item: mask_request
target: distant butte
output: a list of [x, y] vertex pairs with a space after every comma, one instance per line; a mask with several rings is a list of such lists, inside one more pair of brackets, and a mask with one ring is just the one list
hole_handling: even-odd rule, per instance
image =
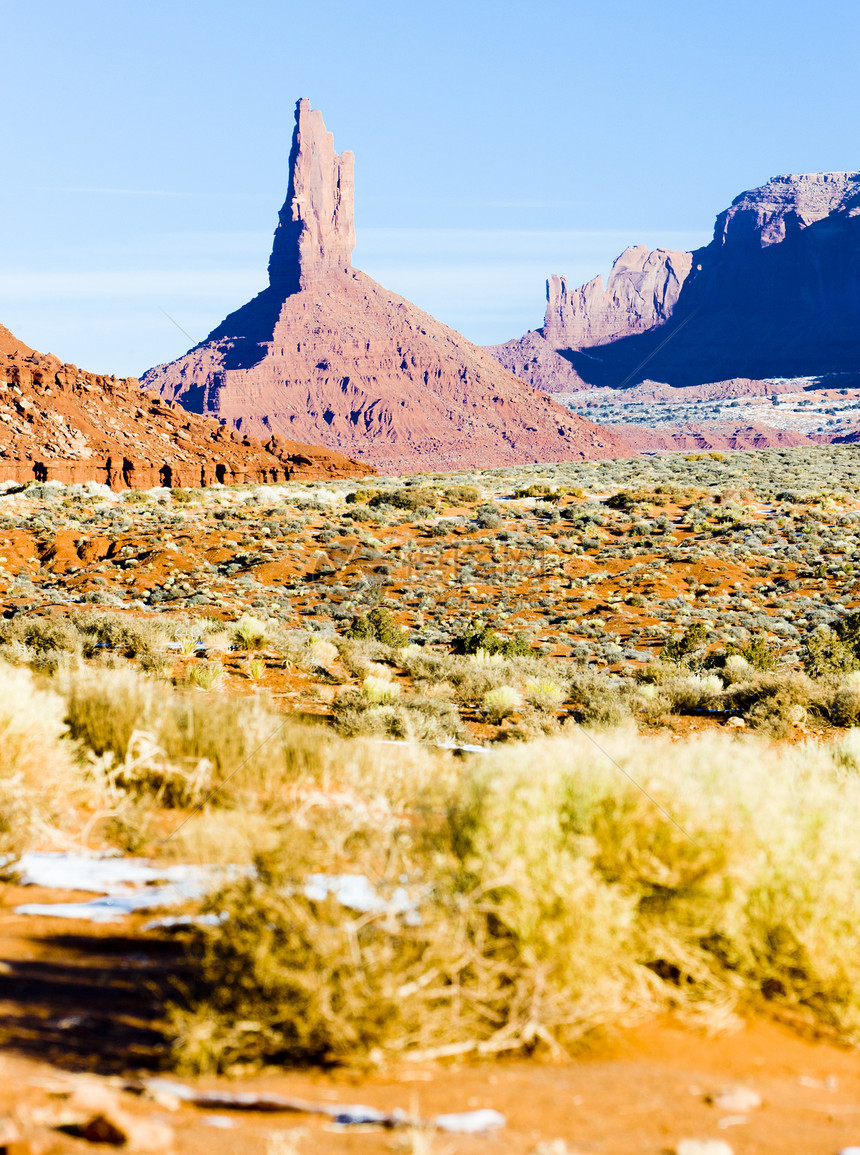
[[693, 253], [630, 247], [616, 260], [605, 287], [600, 276], [575, 290], [560, 276], [549, 277], [544, 327], [490, 350], [500, 363], [544, 392], [571, 392], [591, 385], [630, 389], [648, 380], [681, 388], [734, 380], [813, 377], [860, 370], [860, 172], [777, 175], [761, 187], [740, 194], [717, 218], [712, 242]]
[[630, 450], [623, 437], [572, 414], [518, 380], [486, 352], [351, 266], [354, 242], [352, 153], [337, 154], [320, 114], [304, 98], [297, 103], [287, 195], [276, 230], [269, 267], [269, 285], [257, 297], [225, 319], [207, 338], [178, 360], [151, 369], [142, 376], [142, 385], [197, 412], [215, 415], [243, 432], [268, 439], [274, 433], [321, 444], [390, 472], [467, 468], [624, 455]]

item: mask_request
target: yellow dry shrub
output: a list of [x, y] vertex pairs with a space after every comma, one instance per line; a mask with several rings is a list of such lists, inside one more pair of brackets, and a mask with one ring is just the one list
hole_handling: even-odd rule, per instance
[[72, 821], [74, 795], [77, 784], [72, 749], [65, 736], [63, 700], [51, 690], [38, 689], [31, 674], [25, 669], [0, 666], [0, 856], [7, 857], [45, 838], [54, 824], [61, 820]]

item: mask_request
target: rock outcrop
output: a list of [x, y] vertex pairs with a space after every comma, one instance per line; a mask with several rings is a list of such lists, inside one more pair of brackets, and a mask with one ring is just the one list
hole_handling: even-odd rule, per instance
[[681, 387], [740, 377], [758, 379], [807, 376], [855, 370], [860, 366], [860, 172], [777, 176], [760, 188], [743, 193], [717, 219], [712, 243], [690, 254], [629, 248], [617, 261], [604, 292], [599, 278], [572, 292], [562, 278], [550, 278], [544, 328], [491, 350], [501, 363], [542, 389], [571, 391], [570, 373], [552, 374], [560, 356], [583, 383], [626, 388], [648, 378]]
[[368, 474], [368, 467], [318, 447], [270, 437], [265, 445], [242, 436], [216, 420], [188, 413], [180, 406], [143, 391], [136, 379], [90, 374], [51, 355], [37, 354], [0, 326], [0, 481], [59, 481], [65, 483], [102, 482], [114, 488], [146, 488], [159, 485], [194, 487], [216, 483], [233, 484], [301, 479], [312, 480]]
[[354, 233], [352, 211], [352, 155], [337, 155], [320, 115], [303, 99], [297, 105], [287, 198], [280, 214], [269, 266], [269, 287], [222, 322], [204, 341], [175, 362], [150, 369], [141, 380], [146, 387], [201, 413], [214, 414], [243, 432], [266, 438], [273, 433], [317, 442], [390, 472], [464, 468], [620, 455], [629, 451], [622, 438], [566, 411], [510, 374], [489, 354], [351, 266]]
[[650, 252], [643, 246], [630, 246], [614, 262], [605, 290], [600, 275], [578, 289], [570, 289], [564, 276], [553, 275], [547, 282], [547, 304], [543, 336], [556, 348], [583, 348], [603, 345], [619, 337], [643, 332], [668, 320], [673, 311], [692, 264], [692, 253], [664, 250]]

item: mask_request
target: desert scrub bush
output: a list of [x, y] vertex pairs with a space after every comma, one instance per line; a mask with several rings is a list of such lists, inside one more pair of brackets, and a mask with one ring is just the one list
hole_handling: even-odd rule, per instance
[[0, 867], [4, 866], [6, 859], [47, 835], [57, 823], [71, 823], [76, 796], [83, 796], [82, 779], [75, 773], [73, 749], [66, 738], [62, 699], [51, 690], [38, 688], [28, 670], [0, 667]]
[[[625, 732], [605, 735], [600, 748], [574, 732], [564, 738], [501, 749], [432, 784], [432, 759], [419, 786], [404, 782], [400, 816], [387, 825], [351, 814], [360, 867], [387, 862], [387, 873], [374, 882], [383, 901], [393, 898], [397, 878], [422, 881], [408, 884], [420, 918], [406, 920], [389, 910], [357, 917], [330, 899], [312, 900], [303, 887], [310, 862], [290, 837], [254, 874], [213, 897], [208, 908], [225, 913], [221, 924], [193, 930], [186, 998], [172, 1009], [177, 1059], [193, 1069], [219, 1069], [238, 1061], [364, 1062], [418, 1053], [464, 1054], [565, 1045], [592, 1027], [670, 1008], [705, 1019], [770, 1001], [805, 1009], [855, 1043], [860, 1036], [860, 900], [855, 882], [860, 870], [860, 778], [854, 769], [856, 753], [807, 745], [778, 749], [749, 739], [740, 758], [736, 741], [722, 734], [677, 744], [659, 739], [642, 745]], [[316, 869], [332, 869], [322, 842], [310, 829], [303, 845], [317, 848]]]
[[825, 626], [820, 626], [805, 637], [801, 655], [801, 659], [804, 670], [810, 677], [820, 677], [830, 674], [845, 674], [860, 669], [860, 661], [852, 646], [833, 630]]
[[[219, 662], [203, 662], [189, 667], [186, 675], [186, 679], [189, 685], [204, 691], [209, 691], [216, 688], [222, 680], [224, 673], [224, 666]], [[265, 667], [255, 675], [255, 680], [262, 676]]]
[[305, 665], [311, 669], [326, 670], [338, 659], [338, 648], [333, 642], [325, 638], [313, 637], [307, 640], [301, 656], [302, 660], [301, 664]]
[[495, 503], [491, 502], [486, 502], [476, 507], [474, 512], [477, 523], [480, 528], [487, 529], [496, 529], [501, 525], [502, 519], [501, 511]]
[[525, 487], [515, 488], [514, 493], [515, 499], [521, 499], [535, 497], [545, 498], [551, 495], [553, 491], [550, 486], [544, 483], [533, 483]]
[[523, 706], [523, 696], [516, 687], [508, 685], [502, 685], [489, 690], [484, 693], [482, 700], [482, 711], [490, 722], [497, 723], [517, 712]]
[[697, 709], [719, 709], [722, 704], [721, 698], [724, 688], [723, 680], [715, 674], [689, 674], [674, 674], [657, 682], [645, 683], [634, 699], [634, 712], [652, 716], [658, 716], [665, 713], [681, 713]]
[[398, 625], [390, 611], [382, 607], [374, 607], [368, 614], [354, 617], [351, 624], [345, 632], [344, 637], [353, 640], [372, 640], [393, 648], [400, 648], [406, 645], [408, 638], [407, 631]]
[[532, 652], [528, 640], [520, 633], [502, 638], [483, 622], [473, 620], [465, 632], [454, 640], [453, 653], [460, 655], [474, 655], [482, 651], [489, 655], [496, 655], [507, 658], [528, 655]]
[[784, 675], [754, 672], [748, 680], [735, 683], [726, 690], [724, 697], [727, 705], [742, 712], [748, 724], [775, 738], [783, 737], [795, 726], [802, 724], [810, 708], [820, 708], [823, 699], [822, 690], [805, 675], [794, 673]]
[[381, 524], [385, 522], [384, 515], [377, 510], [369, 508], [365, 505], [356, 505], [345, 512], [344, 517], [354, 522], [372, 522], [377, 524]]
[[173, 503], [181, 505], [188, 505], [200, 503], [201, 496], [199, 490], [179, 488], [171, 488], [170, 493], [171, 499]]
[[370, 705], [384, 705], [395, 701], [400, 695], [400, 686], [389, 679], [378, 675], [368, 675], [362, 683], [361, 692]]
[[13, 620], [0, 624], [0, 640], [7, 644], [17, 642], [26, 647], [33, 653], [58, 652], [66, 654], [76, 654], [81, 652], [82, 644], [81, 634], [73, 620], [61, 614], [46, 617], [16, 616]]
[[72, 738], [79, 741], [99, 756], [109, 752], [116, 758], [124, 758], [133, 732], [149, 728], [156, 695], [154, 683], [130, 671], [114, 671], [109, 674], [85, 668], [64, 677], [61, 688], [66, 704], [66, 718]]
[[463, 485], [455, 485], [446, 487], [442, 495], [447, 503], [451, 505], [466, 505], [473, 504], [480, 500], [480, 494], [478, 489], [473, 486]]
[[369, 499], [368, 504], [372, 509], [387, 504], [395, 509], [413, 511], [426, 507], [431, 509], [437, 504], [438, 496], [433, 490], [422, 487], [407, 487], [400, 489], [378, 493]]
[[549, 712], [553, 712], [559, 708], [565, 700], [567, 695], [567, 689], [551, 678], [529, 679], [524, 685], [524, 696], [527, 702], [538, 710]]
[[352, 492], [347, 493], [344, 500], [348, 504], [365, 504], [375, 497], [383, 496], [383, 492], [377, 489], [358, 489]]
[[135, 735], [146, 735], [160, 750], [164, 760], [185, 767], [205, 759], [212, 767], [212, 785], [221, 786], [239, 767], [243, 772], [216, 796], [218, 805], [231, 805], [238, 792], [253, 805], [271, 791], [276, 797], [282, 788], [315, 773], [327, 763], [329, 747], [324, 732], [270, 712], [262, 698], [235, 698], [215, 694], [183, 693], [128, 670], [99, 671], [84, 669], [62, 677], [60, 684], [66, 701], [66, 715], [71, 736], [98, 756], [108, 755], [114, 764], [125, 763]]
[[92, 658], [99, 648], [107, 648], [129, 658], [157, 652], [165, 643], [168, 631], [164, 623], [157, 620], [136, 619], [120, 614], [75, 614], [72, 620], [82, 635], [83, 655], [88, 658]]
[[754, 638], [743, 644], [731, 644], [725, 647], [722, 663], [717, 662], [713, 664], [725, 666], [730, 658], [737, 656], [741, 658], [750, 666], [760, 671], [770, 672], [776, 670], [779, 666], [779, 658], [763, 638]]
[[415, 742], [444, 743], [459, 739], [462, 733], [462, 725], [457, 707], [449, 700], [420, 693], [391, 696], [387, 702], [376, 703], [360, 690], [350, 689], [342, 692], [335, 700], [332, 707], [335, 727], [340, 735], [347, 738], [362, 736], [383, 737]]
[[623, 725], [632, 719], [634, 698], [632, 687], [621, 681], [599, 673], [584, 672], [573, 674], [569, 694], [576, 706], [574, 713], [575, 720], [588, 728], [609, 729]]
[[237, 622], [233, 629], [233, 636], [234, 644], [245, 650], [257, 650], [265, 648], [268, 642], [269, 623], [250, 615], [243, 615]]
[[473, 903], [464, 906], [441, 892], [416, 926], [383, 914], [347, 918], [332, 897], [318, 903], [306, 897], [279, 863], [274, 870], [258, 864], [257, 876], [216, 897], [212, 908], [224, 913], [231, 933], [198, 932], [192, 955], [193, 978], [185, 1002], [170, 1008], [175, 1060], [181, 1068], [196, 1071], [224, 1069], [239, 1062], [346, 1063], [356, 1066], [391, 1058], [435, 1044], [487, 1036], [486, 1023], [509, 1021], [508, 1006], [533, 1004], [540, 991], [507, 960], [509, 937]]
[[695, 622], [682, 635], [669, 637], [660, 651], [661, 660], [678, 664], [688, 664], [696, 659], [702, 652], [707, 642], [709, 632], [703, 623]]

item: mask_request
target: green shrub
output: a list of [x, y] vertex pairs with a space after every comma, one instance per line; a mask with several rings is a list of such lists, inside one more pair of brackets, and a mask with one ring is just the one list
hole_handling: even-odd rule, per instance
[[660, 651], [660, 658], [665, 662], [673, 662], [679, 664], [686, 664], [702, 650], [708, 639], [708, 632], [703, 623], [694, 623], [681, 635], [668, 638]]
[[482, 702], [483, 712], [491, 722], [497, 723], [515, 713], [523, 706], [523, 696], [517, 688], [507, 685], [502, 685], [484, 692]]
[[577, 735], [505, 748], [464, 765], [437, 785], [426, 778], [380, 822], [376, 807], [363, 816], [352, 806], [351, 869], [366, 872], [384, 902], [404, 885], [420, 916], [406, 919], [393, 908], [354, 917], [332, 899], [305, 890], [309, 848], [316, 848], [315, 868], [331, 869], [330, 809], [312, 809], [289, 829], [277, 854], [259, 862], [256, 875], [232, 884], [206, 905], [224, 921], [193, 929], [183, 999], [171, 1010], [176, 1059], [193, 1070], [224, 1069], [236, 1062], [358, 1062], [428, 1053], [481, 1054], [567, 1045], [594, 1027], [674, 1007], [708, 1021], [770, 1001], [810, 1014], [851, 1041], [860, 1037], [860, 961], [851, 949], [860, 915], [858, 894], [860, 790], [854, 746], [829, 751], [812, 746], [777, 748], [750, 743], [740, 757], [736, 740], [724, 734], [681, 744], [609, 733], [598, 746]]
[[740, 645], [734, 644], [728, 645], [725, 650], [725, 657], [736, 655], [741, 657], [751, 666], [755, 669], [766, 672], [776, 670], [779, 665], [779, 658], [763, 638], [757, 638]]
[[445, 488], [443, 496], [447, 503], [454, 505], [469, 505], [477, 502], [480, 498], [480, 493], [476, 487], [464, 485], [456, 485]]
[[804, 670], [810, 677], [819, 677], [829, 674], [845, 674], [860, 668], [860, 661], [849, 643], [841, 638], [835, 631], [824, 627], [815, 630], [805, 638], [801, 658]]
[[390, 505], [397, 509], [413, 511], [423, 507], [432, 508], [436, 504], [437, 496], [432, 490], [416, 487], [408, 487], [397, 490], [380, 492], [372, 497], [368, 503], [371, 507], [377, 507], [381, 505]]
[[399, 648], [407, 644], [408, 638], [407, 631], [398, 625], [390, 611], [381, 607], [375, 607], [367, 614], [354, 617], [350, 626], [345, 632], [344, 637], [357, 640], [374, 640], [393, 648]]
[[507, 637], [501, 637], [492, 631], [486, 624], [473, 620], [466, 632], [455, 640], [452, 651], [456, 654], [473, 655], [481, 651], [491, 655], [498, 655], [506, 658], [530, 655], [532, 651], [528, 641], [524, 636], [517, 634]]
[[376, 489], [360, 489], [346, 494], [345, 501], [348, 504], [366, 504], [374, 498], [381, 496], [383, 491]]

